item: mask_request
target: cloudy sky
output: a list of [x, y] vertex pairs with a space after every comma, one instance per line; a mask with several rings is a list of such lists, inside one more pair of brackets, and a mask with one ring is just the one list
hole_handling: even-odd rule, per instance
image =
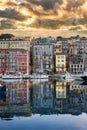
[[82, 35], [86, 35], [87, 33], [87, 0], [0, 0], [0, 33], [12, 33], [18, 35], [58, 35], [62, 35], [66, 36], [71, 35], [75, 35], [79, 34]]

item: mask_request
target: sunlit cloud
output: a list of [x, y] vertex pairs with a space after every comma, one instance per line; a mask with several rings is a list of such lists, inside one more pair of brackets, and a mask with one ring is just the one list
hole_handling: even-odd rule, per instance
[[[18, 28], [20, 32], [21, 29], [26, 30], [33, 29], [35, 30], [40, 29], [45, 31], [49, 29], [50, 30], [59, 30], [76, 31], [82, 31], [87, 30], [87, 0], [4, 0], [0, 0], [0, 30], [2, 30], [2, 28], [7, 29], [12, 28], [14, 31], [15, 27], [17, 31]], [[4, 23], [1, 22], [4, 21]], [[9, 28], [7, 27], [10, 26]]]

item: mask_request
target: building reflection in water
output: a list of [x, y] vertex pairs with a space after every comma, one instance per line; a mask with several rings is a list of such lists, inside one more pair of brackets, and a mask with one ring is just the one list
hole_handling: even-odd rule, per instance
[[[30, 91], [29, 93], [30, 86], [29, 81], [24, 81], [20, 82], [11, 82], [13, 83], [9, 82], [9, 83], [2, 82], [2, 85], [5, 86], [1, 88], [0, 93], [0, 117], [3, 119], [4, 118], [8, 119], [14, 117], [14, 115], [17, 116], [29, 116], [31, 115], [30, 106]], [[2, 95], [4, 96], [1, 96]]]
[[46, 82], [38, 84], [36, 84], [32, 85], [31, 90], [31, 99], [32, 113], [47, 114], [55, 114], [53, 113], [58, 114], [58, 113], [65, 114], [69, 114], [78, 115], [82, 113], [83, 112], [87, 113], [87, 86], [86, 84], [82, 84], [79, 82], [68, 83], [59, 81], [57, 81], [53, 83]]
[[31, 90], [31, 99], [32, 109], [33, 113], [37, 111], [41, 111], [39, 112], [44, 113], [45, 110], [53, 109], [54, 107], [54, 84], [47, 82], [40, 82], [42, 83], [32, 85]]
[[31, 116], [33, 112], [33, 114], [35, 114], [39, 113], [40, 115], [47, 114], [67, 114], [78, 115], [82, 113], [83, 112], [87, 113], [87, 85], [83, 83], [79, 82], [75, 82], [69, 83], [59, 81], [53, 82], [31, 82], [27, 80], [26, 81], [9, 83], [1, 82], [0, 80], [0, 84], [3, 84], [3, 87], [0, 88], [0, 116], [2, 119], [5, 118], [12, 118], [15, 116]]

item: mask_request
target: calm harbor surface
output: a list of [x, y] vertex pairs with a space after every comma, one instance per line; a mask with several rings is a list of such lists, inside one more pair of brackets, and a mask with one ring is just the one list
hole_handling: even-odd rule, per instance
[[64, 81], [59, 81], [51, 82], [46, 81], [42, 82], [34, 81], [32, 82], [28, 80], [21, 80], [23, 81], [18, 81], [10, 82], [12, 81], [7, 82], [1, 81], [0, 82], [3, 86], [4, 87], [0, 87], [0, 130], [45, 130], [87, 130], [87, 83], [86, 83], [82, 81], [76, 81], [68, 83]]

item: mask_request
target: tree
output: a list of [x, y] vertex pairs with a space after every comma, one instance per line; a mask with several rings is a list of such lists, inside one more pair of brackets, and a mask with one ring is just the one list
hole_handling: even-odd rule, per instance
[[15, 36], [12, 34], [1, 34], [0, 36], [0, 40], [7, 39], [9, 39]]

